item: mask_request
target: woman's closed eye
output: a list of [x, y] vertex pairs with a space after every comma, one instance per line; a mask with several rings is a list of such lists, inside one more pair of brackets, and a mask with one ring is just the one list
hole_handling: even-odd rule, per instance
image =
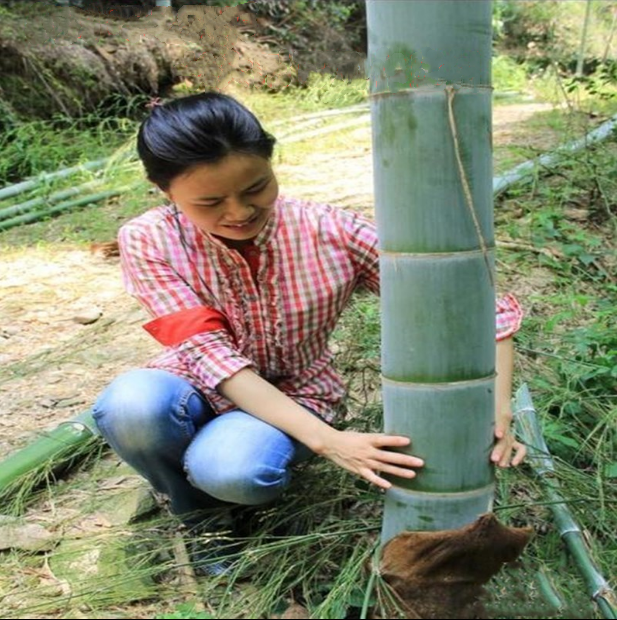
[[[270, 183], [272, 179], [268, 179], [257, 186], [246, 190], [243, 193], [246, 195], [255, 195], [260, 193], [266, 189]], [[210, 207], [216, 207], [221, 205], [225, 202], [225, 198], [221, 198], [219, 199], [207, 202], [196, 202], [193, 204], [197, 207], [209, 208]]]
[[250, 195], [259, 193], [263, 191], [267, 188], [270, 183], [272, 179], [267, 179], [267, 180], [261, 183], [255, 187], [249, 189], [245, 191], [245, 193]]
[[254, 188], [246, 191], [245, 193], [251, 195], [259, 193], [265, 189], [267, 185], [267, 183], [263, 185], [258, 187], [259, 188]]

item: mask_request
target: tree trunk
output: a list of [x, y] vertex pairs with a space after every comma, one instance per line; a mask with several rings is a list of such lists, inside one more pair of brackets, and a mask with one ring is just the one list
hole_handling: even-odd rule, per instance
[[587, 32], [591, 14], [591, 0], [585, 0], [587, 1], [581, 37], [581, 41], [579, 49], [575, 76], [579, 77], [583, 76], [585, 52], [587, 37]]

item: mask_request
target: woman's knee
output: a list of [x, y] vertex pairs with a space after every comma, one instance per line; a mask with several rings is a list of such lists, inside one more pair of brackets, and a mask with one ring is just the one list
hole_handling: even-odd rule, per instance
[[220, 500], [236, 504], [255, 505], [267, 503], [280, 496], [289, 483], [291, 466], [298, 452], [298, 443], [278, 429], [241, 410], [234, 410], [217, 416], [200, 431], [185, 453], [184, 464], [189, 481], [197, 488]]
[[130, 371], [119, 376], [100, 394], [92, 409], [94, 420], [103, 435], [115, 449], [130, 445], [134, 450], [154, 448], [161, 442], [177, 436], [188, 442], [192, 439], [198, 426], [205, 423], [207, 412], [202, 404], [188, 401], [201, 398], [187, 381], [169, 373], [155, 369], [139, 369]]
[[288, 468], [283, 468], [263, 463], [220, 462], [220, 460], [200, 459], [197, 455], [189, 453], [185, 459], [185, 468], [189, 480], [193, 486], [219, 500], [231, 503], [245, 505], [259, 505], [268, 503], [278, 498], [288, 486], [290, 478], [290, 472]]

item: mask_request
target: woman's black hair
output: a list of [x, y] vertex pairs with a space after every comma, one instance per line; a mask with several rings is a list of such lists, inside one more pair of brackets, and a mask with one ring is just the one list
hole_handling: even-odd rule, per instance
[[267, 159], [271, 159], [276, 139], [264, 130], [255, 115], [232, 97], [216, 92], [205, 92], [173, 100], [153, 108], [148, 118], [141, 124], [137, 138], [137, 151], [146, 171], [147, 178], [164, 191], [168, 190], [174, 178], [187, 172], [196, 165], [207, 163], [217, 163], [229, 154], [235, 153], [260, 156]]

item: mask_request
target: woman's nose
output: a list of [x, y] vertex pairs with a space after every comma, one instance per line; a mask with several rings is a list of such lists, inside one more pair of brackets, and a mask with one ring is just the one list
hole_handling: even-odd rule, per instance
[[226, 219], [232, 222], [242, 222], [250, 218], [253, 214], [254, 208], [249, 205], [248, 201], [246, 202], [237, 199], [229, 202], [226, 212]]

